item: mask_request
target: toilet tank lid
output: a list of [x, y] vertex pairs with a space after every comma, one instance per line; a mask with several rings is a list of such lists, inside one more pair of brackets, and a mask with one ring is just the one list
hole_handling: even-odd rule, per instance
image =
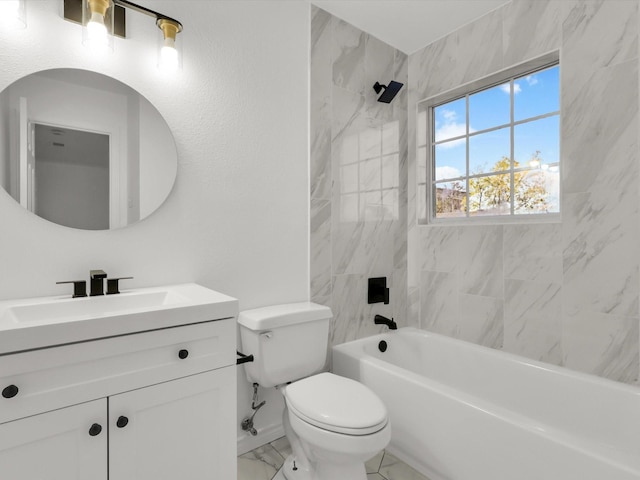
[[287, 304], [269, 306], [240, 312], [238, 319], [239, 324], [251, 330], [265, 330], [285, 326], [320, 320], [329, 320], [332, 316], [331, 308], [310, 302], [300, 302]]

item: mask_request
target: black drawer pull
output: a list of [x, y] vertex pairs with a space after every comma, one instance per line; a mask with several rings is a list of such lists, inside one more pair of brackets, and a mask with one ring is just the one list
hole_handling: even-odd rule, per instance
[[119, 428], [123, 428], [128, 425], [129, 419], [125, 416], [121, 416], [117, 419], [116, 426]]
[[188, 350], [184, 349], [181, 349], [178, 353], [178, 357], [181, 359], [185, 359], [187, 358], [189, 354]]
[[89, 431], [89, 435], [92, 436], [96, 436], [100, 434], [102, 430], [102, 426], [96, 423], [95, 423], [90, 427]]
[[7, 399], [13, 398], [14, 397], [18, 394], [19, 390], [19, 388], [15, 385], [9, 385], [2, 390], [2, 396]]

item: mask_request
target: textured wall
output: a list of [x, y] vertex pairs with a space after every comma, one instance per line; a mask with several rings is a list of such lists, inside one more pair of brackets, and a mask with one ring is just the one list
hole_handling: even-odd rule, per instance
[[[127, 16], [129, 39], [115, 39], [115, 52], [105, 58], [97, 58], [81, 45], [81, 27], [61, 19], [62, 1], [28, 0], [28, 27], [16, 32], [0, 29], [0, 90], [24, 75], [43, 69], [69, 67], [89, 69], [115, 77], [142, 93], [163, 115], [175, 136], [179, 161], [176, 184], [164, 205], [144, 221], [122, 230], [93, 232], [69, 229], [44, 221], [21, 208], [4, 191], [0, 191], [0, 299], [70, 293], [55, 281], [87, 277], [90, 268], [102, 268], [111, 275], [134, 275], [126, 288], [194, 281], [239, 298], [241, 309], [308, 299], [308, 84], [309, 6], [304, 2], [276, 1], [153, 1], [153, 8], [183, 21], [184, 69], [175, 78], [166, 78], [156, 69], [157, 28], [151, 18], [136, 13]], [[281, 394], [273, 390], [268, 397], [269, 403], [260, 413], [260, 428], [280, 424]], [[247, 412], [251, 400], [243, 370], [239, 369], [239, 417]]]
[[[110, 274], [135, 276], [128, 286], [144, 286], [194, 280], [240, 298], [243, 308], [308, 298], [308, 197], [307, 188], [308, 168], [307, 124], [308, 112], [308, 5], [291, 2], [205, 2], [184, 0], [180, 2], [153, 1], [155, 8], [184, 22], [184, 69], [175, 78], [166, 78], [155, 68], [158, 29], [149, 18], [135, 13], [128, 16], [130, 39], [116, 39], [114, 54], [98, 59], [81, 45], [81, 27], [61, 19], [62, 2], [42, 1], [27, 2], [28, 28], [16, 32], [0, 30], [0, 90], [23, 75], [47, 68], [72, 67], [89, 69], [115, 77], [141, 92], [165, 117], [176, 139], [179, 161], [176, 184], [165, 205], [148, 218], [132, 227], [114, 231], [88, 232], [60, 227], [30, 215], [0, 190], [0, 215], [4, 226], [0, 241], [0, 299], [66, 293], [55, 281], [86, 277], [90, 268], [101, 267]], [[285, 74], [288, 89], [277, 88]]]
[[[561, 86], [561, 223], [468, 226], [425, 226], [416, 221], [424, 199], [417, 197], [415, 181], [409, 182], [409, 293], [411, 318], [423, 328], [541, 360], [625, 382], [637, 381], [639, 366], [639, 248], [640, 242], [638, 146], [638, 1], [548, 1], [516, 0], [414, 53], [409, 57], [409, 112], [415, 111], [416, 102], [554, 50], [560, 50]], [[416, 121], [409, 115], [409, 177], [416, 179]]]
[[[407, 56], [368, 34], [312, 5], [311, 38], [310, 146], [311, 194], [311, 296], [313, 301], [330, 306], [334, 314], [330, 340], [335, 344], [379, 332], [382, 328], [372, 323], [375, 313], [393, 317], [402, 325], [406, 324], [406, 267], [407, 129], [407, 87], [403, 88], [391, 104], [379, 103], [372, 87], [376, 81], [385, 84], [392, 79], [407, 84]], [[390, 304], [367, 305], [367, 277], [387, 276], [390, 289]]]

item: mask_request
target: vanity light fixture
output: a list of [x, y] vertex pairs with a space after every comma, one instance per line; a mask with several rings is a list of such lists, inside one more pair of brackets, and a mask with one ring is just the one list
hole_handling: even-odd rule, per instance
[[26, 27], [26, 0], [0, 0], [0, 25], [16, 28], [22, 28]]
[[[174, 70], [181, 65], [180, 44], [177, 40], [177, 34], [181, 32], [183, 27], [179, 21], [163, 14], [126, 0], [64, 0], [64, 17], [69, 20], [80, 23], [84, 26], [83, 43], [102, 47], [107, 46], [113, 50], [113, 35], [126, 38], [126, 21], [125, 10], [132, 10], [155, 18], [156, 24], [161, 33], [158, 66], [165, 70]], [[78, 18], [80, 9], [82, 16]]]
[[159, 58], [158, 65], [164, 70], [176, 70], [180, 65], [181, 60], [176, 41], [177, 34], [181, 32], [183, 28], [182, 24], [177, 20], [160, 13], [139, 5], [133, 3], [127, 0], [112, 0], [116, 5], [121, 6], [127, 9], [133, 10], [155, 18], [157, 27], [162, 31], [162, 40], [159, 52]]

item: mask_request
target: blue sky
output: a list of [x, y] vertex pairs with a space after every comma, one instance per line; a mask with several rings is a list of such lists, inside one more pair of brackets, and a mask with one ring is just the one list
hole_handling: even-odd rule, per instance
[[[465, 134], [466, 130], [466, 102], [464, 98], [434, 108], [436, 142], [444, 141], [435, 146], [436, 168], [436, 179], [441, 180], [464, 176], [466, 172], [466, 139], [443, 141]], [[514, 82], [514, 121], [519, 121], [559, 110], [559, 66], [517, 78]], [[539, 150], [543, 163], [555, 163], [559, 161], [559, 116], [557, 115], [514, 126], [514, 156], [521, 166], [526, 166], [533, 155]], [[510, 122], [510, 86], [508, 82], [469, 96], [469, 133], [478, 132]], [[481, 171], [488, 172], [499, 159], [510, 156], [510, 127], [469, 136], [469, 161], [471, 174]]]

